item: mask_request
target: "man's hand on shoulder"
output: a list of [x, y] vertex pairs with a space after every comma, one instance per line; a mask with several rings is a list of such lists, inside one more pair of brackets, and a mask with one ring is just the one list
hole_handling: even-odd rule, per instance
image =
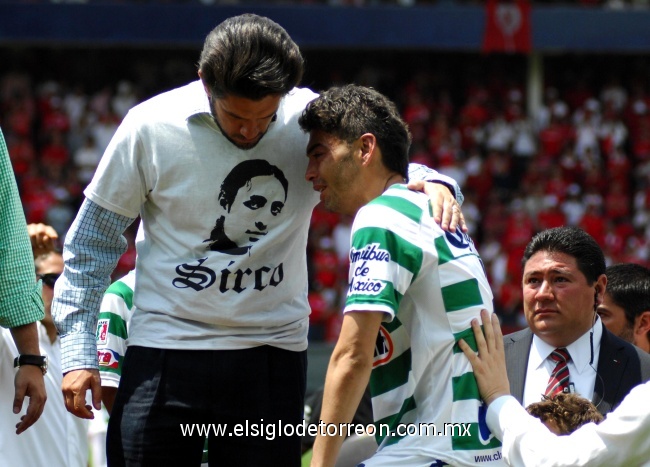
[[460, 228], [463, 232], [467, 232], [467, 228], [464, 217], [459, 204], [454, 195], [446, 185], [438, 183], [427, 182], [421, 180], [409, 182], [408, 187], [411, 190], [423, 192], [429, 196], [433, 212], [434, 221], [439, 224], [444, 231], [456, 232], [456, 228]]

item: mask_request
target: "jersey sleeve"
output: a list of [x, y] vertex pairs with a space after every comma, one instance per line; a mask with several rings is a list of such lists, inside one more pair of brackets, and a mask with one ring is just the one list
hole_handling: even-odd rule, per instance
[[126, 285], [118, 281], [111, 285], [102, 300], [97, 328], [97, 346], [98, 364], [103, 386], [118, 387], [121, 376], [122, 363], [127, 348], [126, 341], [128, 337], [128, 324], [132, 311], [133, 291]]
[[352, 231], [347, 299], [344, 312], [355, 311], [380, 311], [386, 313], [385, 321], [390, 322], [397, 314], [402, 297], [418, 273], [423, 259], [423, 251], [400, 234], [398, 224], [402, 219], [395, 215], [391, 216], [382, 204], [370, 204], [361, 209], [356, 216]]

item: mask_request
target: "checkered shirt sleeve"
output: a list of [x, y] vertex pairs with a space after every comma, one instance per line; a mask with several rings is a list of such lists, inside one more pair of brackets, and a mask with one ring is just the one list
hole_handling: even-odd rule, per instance
[[409, 181], [418, 181], [420, 180], [433, 183], [439, 183], [445, 185], [454, 195], [459, 205], [462, 205], [464, 201], [464, 196], [458, 183], [452, 178], [424, 165], [415, 163], [410, 163], [408, 167], [408, 175]]
[[0, 130], [0, 326], [5, 327], [15, 327], [35, 322], [44, 318], [44, 313], [40, 282], [36, 281], [33, 256], [25, 219], [12, 167], [4, 137]]
[[56, 283], [52, 311], [53, 317], [60, 334], [61, 344], [62, 369], [64, 373], [78, 369], [97, 368], [96, 332], [97, 320], [103, 295], [110, 282], [110, 276], [122, 254], [126, 251], [127, 243], [122, 234], [135, 219], [111, 212], [86, 198], [66, 236], [63, 253], [65, 264], [64, 273]]

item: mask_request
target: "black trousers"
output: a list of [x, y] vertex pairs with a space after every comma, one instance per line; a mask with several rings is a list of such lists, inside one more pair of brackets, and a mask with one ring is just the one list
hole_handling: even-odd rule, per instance
[[107, 457], [109, 466], [200, 466], [206, 435], [208, 439], [209, 466], [300, 466], [300, 439], [295, 428], [303, 422], [304, 398], [306, 383], [306, 352], [293, 352], [268, 346], [239, 350], [194, 351], [158, 349], [133, 346], [128, 348], [123, 365], [123, 372], [109, 424], [107, 438]]

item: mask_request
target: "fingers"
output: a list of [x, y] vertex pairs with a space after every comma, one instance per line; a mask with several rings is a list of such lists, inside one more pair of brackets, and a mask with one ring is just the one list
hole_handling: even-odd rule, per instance
[[458, 219], [456, 223], [456, 224], [458, 228], [459, 226], [462, 231], [462, 232], [467, 233], [468, 232], [468, 228], [463, 214], [459, 204], [457, 203], [456, 203], [458, 207]]
[[468, 230], [463, 213], [459, 204], [452, 195], [449, 199], [445, 199], [443, 206], [440, 208], [442, 214], [441, 227], [445, 230], [456, 232], [458, 228], [463, 232], [467, 232]]
[[504, 349], [503, 336], [499, 319], [495, 312], [491, 317], [491, 326], [494, 338], [494, 348], [500, 352], [505, 354]]
[[494, 332], [493, 328], [491, 324], [491, 319], [490, 315], [487, 310], [483, 309], [480, 311], [481, 316], [481, 320], [483, 324], [483, 329], [484, 339], [481, 336], [481, 340], [484, 340], [484, 346], [489, 350], [494, 347]]
[[463, 352], [471, 363], [475, 360], [477, 359], [477, 355], [465, 341], [465, 340], [461, 338], [458, 342], [458, 345]]
[[425, 192], [429, 196], [431, 209], [434, 220], [446, 231], [456, 232], [456, 228], [461, 228], [465, 233], [467, 230], [465, 220], [458, 203], [455, 197], [447, 187], [438, 183], [434, 183], [421, 181], [413, 181], [408, 183], [408, 188], [417, 191]]
[[93, 378], [91, 382], [91, 390], [93, 407], [97, 410], [101, 410], [102, 395], [101, 380], [98, 378]]
[[[444, 230], [454, 232], [456, 231], [456, 226], [458, 222], [458, 215], [459, 209], [455, 200], [451, 199], [445, 199], [442, 203], [438, 204], [438, 208], [440, 212], [439, 216], [441, 217], [440, 227]], [[434, 208], [434, 217], [436, 211]]]
[[55, 250], [55, 243], [58, 239], [58, 234], [51, 226], [40, 223], [38, 224], [28, 224], [27, 228], [34, 256], [38, 256], [49, 252]]
[[[86, 404], [86, 392], [90, 388], [93, 398], [93, 406], [97, 397], [101, 400], [101, 388], [99, 384], [99, 374], [97, 370], [75, 370], [66, 374], [63, 379], [62, 386], [62, 390], [66, 409], [71, 413], [79, 418], [90, 419], [94, 418], [91, 406]], [[97, 382], [92, 381], [96, 378]]]
[[13, 414], [17, 414], [21, 411], [23, 404], [25, 395], [26, 387], [22, 386], [19, 387], [18, 383], [16, 382], [14, 402], [13, 403]]
[[16, 425], [16, 434], [19, 434], [23, 432], [33, 425], [40, 417], [42, 414], [45, 406], [46, 396], [42, 398], [38, 398], [31, 396], [29, 402], [26, 414], [21, 417], [21, 421]]
[[25, 396], [29, 397], [29, 404], [26, 413], [21, 417], [20, 421], [16, 426], [16, 434], [20, 434], [26, 430], [38, 420], [43, 411], [47, 397], [41, 369], [35, 366], [21, 366], [19, 369], [15, 379], [15, 394], [13, 406], [13, 412], [16, 414], [20, 412], [23, 406]]

